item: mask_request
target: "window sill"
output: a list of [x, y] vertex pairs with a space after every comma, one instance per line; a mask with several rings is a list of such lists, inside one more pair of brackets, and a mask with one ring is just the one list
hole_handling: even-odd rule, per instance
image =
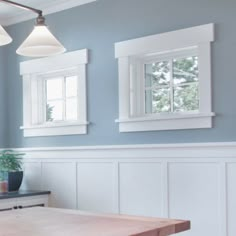
[[129, 132], [148, 131], [169, 130], [192, 129], [208, 128], [212, 128], [212, 117], [216, 115], [213, 113], [206, 113], [208, 114], [198, 113], [197, 114], [191, 113], [193, 114], [188, 114], [180, 115], [176, 114], [160, 115], [156, 116], [152, 115], [153, 116], [136, 117], [132, 117], [125, 119], [120, 119], [115, 121], [119, 124], [119, 131], [122, 132]]
[[87, 125], [90, 123], [86, 122], [71, 122], [69, 123], [49, 123], [41, 125], [25, 126], [20, 127], [20, 129], [24, 130], [24, 137], [32, 137], [45, 136], [70, 135], [87, 134]]

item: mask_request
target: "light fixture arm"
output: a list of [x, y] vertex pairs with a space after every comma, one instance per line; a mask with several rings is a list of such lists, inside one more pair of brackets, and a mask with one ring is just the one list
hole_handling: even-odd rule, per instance
[[38, 14], [39, 17], [42, 17], [43, 13], [42, 10], [36, 9], [22, 4], [18, 3], [8, 0], [0, 0], [0, 2], [3, 2], [7, 4], [12, 5], [14, 6], [22, 9], [31, 11], [37, 14]]
[[[33, 8], [16, 2], [9, 0], [0, 0], [0, 2], [25, 10], [31, 11], [37, 14], [39, 16], [37, 16], [34, 28], [30, 35], [26, 38], [17, 50], [16, 49], [17, 54], [25, 56], [34, 57], [38, 57], [49, 56], [65, 52], [66, 50], [63, 46], [54, 36], [50, 31], [45, 23], [45, 19], [43, 15], [43, 11], [38, 9]], [[5, 45], [11, 42], [13, 40], [12, 39], [7, 33], [0, 25], [0, 46]]]

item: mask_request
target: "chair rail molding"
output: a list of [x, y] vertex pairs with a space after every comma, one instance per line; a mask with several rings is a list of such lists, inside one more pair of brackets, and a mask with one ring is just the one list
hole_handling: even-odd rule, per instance
[[[199, 158], [234, 157], [236, 158], [236, 142], [213, 142], [209, 143], [191, 143], [169, 144], [146, 144], [124, 145], [112, 145], [90, 146], [85, 146], [45, 147], [23, 148], [13, 148], [14, 150], [24, 152], [28, 154], [34, 153], [35, 155], [40, 154], [39, 158], [65, 158], [65, 153], [70, 154], [70, 158], [100, 158], [104, 157], [115, 158], [159, 158], [172, 157], [176, 158], [181, 157], [189, 157], [187, 158], [195, 157]], [[25, 157], [30, 159], [30, 154]], [[80, 154], [79, 156], [76, 154]]]

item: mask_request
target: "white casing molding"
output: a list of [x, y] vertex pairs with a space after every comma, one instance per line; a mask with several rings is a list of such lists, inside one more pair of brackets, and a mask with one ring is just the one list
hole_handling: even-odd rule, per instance
[[26, 148], [16, 150], [26, 153], [24, 163], [24, 178], [22, 189], [39, 189], [52, 191], [49, 205], [55, 207], [70, 208], [91, 211], [137, 215], [191, 219], [191, 230], [185, 233], [186, 236], [236, 236], [235, 220], [236, 214], [235, 210], [236, 200], [235, 180], [236, 176], [236, 143], [192, 143], [190, 144], [163, 144], [102, 146]]
[[204, 25], [173, 31], [144, 37], [115, 43], [115, 57], [120, 58], [130, 56], [140, 55], [144, 54], [162, 52], [189, 47], [196, 46], [196, 44], [200, 44], [206, 42], [214, 42], [214, 24], [207, 24]]
[[20, 74], [23, 75], [28, 74], [47, 73], [51, 71], [61, 70], [65, 68], [72, 68], [78, 65], [85, 64], [89, 63], [88, 62], [88, 49], [83, 49], [79, 50], [70, 52], [66, 52], [66, 53], [50, 57], [47, 57], [36, 59], [25, 61], [20, 63]]

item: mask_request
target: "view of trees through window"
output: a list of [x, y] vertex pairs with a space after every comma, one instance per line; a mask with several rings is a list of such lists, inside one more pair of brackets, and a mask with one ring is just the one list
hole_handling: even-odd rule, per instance
[[199, 86], [198, 73], [199, 73], [198, 66], [198, 56], [190, 56], [183, 58], [175, 58], [175, 59], [145, 64], [145, 109], [146, 113], [153, 113], [176, 112], [180, 112], [197, 111], [199, 108], [199, 99], [198, 90]]

